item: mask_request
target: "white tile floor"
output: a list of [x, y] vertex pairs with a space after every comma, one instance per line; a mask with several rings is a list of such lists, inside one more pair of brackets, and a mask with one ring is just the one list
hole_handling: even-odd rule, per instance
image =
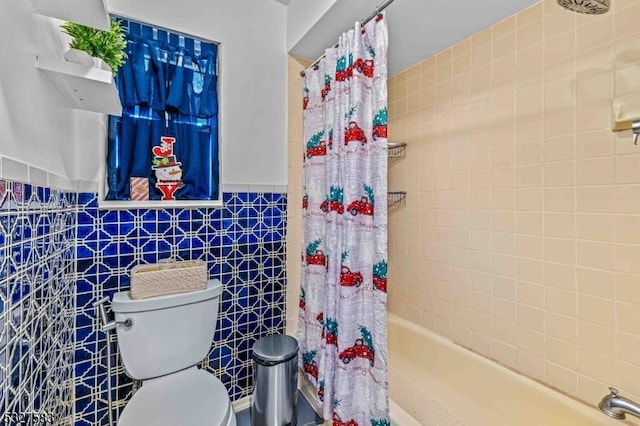
[[[297, 415], [297, 426], [314, 426], [321, 423], [316, 423], [316, 415], [313, 409], [302, 394], [298, 392]], [[236, 417], [238, 426], [251, 426], [250, 419], [250, 409], [248, 408], [237, 413]], [[265, 426], [263, 425], [254, 425], [257, 426]]]

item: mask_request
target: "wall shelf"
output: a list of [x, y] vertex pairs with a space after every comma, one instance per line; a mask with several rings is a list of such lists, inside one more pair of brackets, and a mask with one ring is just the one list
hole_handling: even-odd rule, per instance
[[388, 150], [388, 157], [391, 159], [404, 158], [406, 155], [406, 148], [407, 144], [400, 142], [391, 142], [387, 144]]
[[[37, 67], [47, 75], [66, 106], [73, 108], [121, 116], [122, 108], [118, 93], [111, 71], [102, 68], [97, 65], [99, 60], [94, 57], [94, 65], [84, 65], [68, 61], [64, 59], [45, 54], [36, 56]], [[110, 30], [110, 17], [104, 0], [30, 0], [36, 13], [63, 20], [75, 22], [83, 25], [103, 30]]]
[[387, 202], [389, 207], [403, 207], [406, 203], [406, 195], [407, 195], [406, 191], [389, 191], [387, 194]]
[[55, 88], [68, 107], [121, 116], [122, 109], [117, 88], [110, 70], [68, 62], [64, 59], [44, 56], [37, 56], [37, 67], [47, 74]]
[[44, 15], [67, 21], [75, 22], [87, 26], [103, 30], [110, 30], [110, 17], [104, 0], [31, 0], [32, 5], [38, 14]]
[[[389, 191], [387, 194], [388, 211], [392, 211], [405, 207], [407, 191]], [[403, 142], [390, 142], [387, 144], [388, 152], [388, 157], [391, 162], [406, 157], [406, 150], [407, 144]]]

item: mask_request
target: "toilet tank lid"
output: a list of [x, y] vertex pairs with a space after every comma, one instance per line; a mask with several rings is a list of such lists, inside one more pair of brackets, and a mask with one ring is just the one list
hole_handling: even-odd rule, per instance
[[113, 297], [111, 307], [114, 313], [126, 313], [139, 312], [162, 309], [180, 306], [205, 301], [219, 296], [222, 291], [222, 285], [218, 279], [208, 280], [207, 287], [203, 290], [168, 295], [143, 299], [131, 299], [129, 290], [115, 293]]

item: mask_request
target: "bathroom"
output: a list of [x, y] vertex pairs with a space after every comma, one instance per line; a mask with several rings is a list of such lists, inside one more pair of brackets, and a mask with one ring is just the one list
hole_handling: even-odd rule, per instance
[[[611, 10], [601, 15], [578, 14], [561, 8], [555, 0], [493, 1], [486, 7], [444, 0], [425, 7], [419, 0], [396, 0], [387, 9], [390, 42], [388, 87], [389, 141], [407, 143], [401, 156], [389, 159], [388, 189], [405, 192], [405, 204], [388, 209], [389, 385], [393, 425], [528, 424], [513, 418], [558, 413], [559, 418], [530, 424], [617, 424], [596, 408], [611, 386], [631, 400], [640, 402], [640, 202], [640, 148], [634, 144], [631, 126], [613, 132], [612, 104], [640, 94], [640, 3], [632, 0], [611, 0]], [[112, 387], [114, 412], [122, 412], [134, 389], [117, 357], [108, 381], [105, 339], [93, 303], [129, 287], [132, 266], [168, 259], [205, 260], [210, 278], [220, 279], [223, 289], [213, 347], [201, 367], [222, 381], [237, 413], [249, 407], [252, 384], [251, 344], [259, 337], [275, 333], [297, 334], [303, 223], [303, 71], [352, 24], [376, 9], [381, 1], [248, 0], [243, 2], [131, 2], [108, 0], [108, 11], [114, 15], [219, 43], [220, 203], [203, 206], [121, 208], [102, 205], [107, 129], [104, 115], [65, 106], [37, 61], [44, 53], [60, 55], [66, 48], [50, 18], [34, 12], [37, 1], [0, 0], [0, 48], [5, 59], [0, 67], [0, 336], [1, 413], [51, 412], [59, 425], [108, 425], [107, 381]], [[428, 364], [444, 369], [443, 359], [463, 358], [437, 384]], [[492, 379], [472, 382], [471, 365], [492, 370]], [[300, 374], [302, 391], [313, 406], [318, 403], [307, 379]], [[466, 374], [466, 391], [452, 388]], [[259, 231], [258, 243], [244, 243]], [[505, 396], [523, 394], [521, 401]]]

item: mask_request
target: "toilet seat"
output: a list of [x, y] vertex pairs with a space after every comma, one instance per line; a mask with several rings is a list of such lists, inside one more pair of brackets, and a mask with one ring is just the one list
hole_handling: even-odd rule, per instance
[[124, 409], [118, 422], [118, 426], [139, 426], [143, 425], [168, 426], [235, 426], [235, 416], [225, 387], [215, 376], [196, 367], [191, 368], [165, 376], [144, 381], [142, 386], [133, 396]]

